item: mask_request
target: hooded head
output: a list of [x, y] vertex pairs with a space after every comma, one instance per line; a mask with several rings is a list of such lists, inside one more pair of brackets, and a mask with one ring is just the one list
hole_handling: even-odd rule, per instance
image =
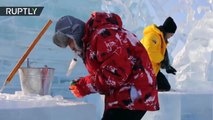
[[122, 28], [122, 22], [120, 16], [118, 16], [118, 15], [114, 13], [98, 12], [93, 12], [91, 15], [91, 16], [87, 22], [85, 29], [85, 35], [83, 39], [83, 40], [85, 43], [90, 42], [91, 39], [90, 38], [94, 31], [100, 27], [102, 27], [106, 25], [111, 25], [115, 26], [113, 25], [120, 27], [118, 28]]
[[71, 16], [62, 16], [57, 22], [55, 28], [55, 35], [53, 37], [53, 42], [58, 46], [64, 48], [69, 44], [69, 40], [74, 40], [77, 46], [82, 49], [83, 44], [82, 40], [83, 34], [84, 36], [84, 31], [85, 23], [79, 19], [76, 18]]
[[164, 30], [164, 32], [169, 33], [175, 33], [175, 32], [177, 28], [176, 24], [172, 18], [170, 17], [168, 17], [165, 21], [162, 26]]

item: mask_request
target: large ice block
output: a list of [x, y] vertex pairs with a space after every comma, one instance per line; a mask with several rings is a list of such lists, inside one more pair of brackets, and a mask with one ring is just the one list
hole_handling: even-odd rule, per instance
[[159, 97], [160, 109], [159, 111], [151, 112], [147, 112], [142, 120], [213, 120], [213, 93], [206, 93], [188, 92], [159, 92]]

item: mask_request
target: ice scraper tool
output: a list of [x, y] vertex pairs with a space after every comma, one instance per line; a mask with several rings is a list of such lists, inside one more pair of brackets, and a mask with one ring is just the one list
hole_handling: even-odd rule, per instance
[[0, 93], [4, 90], [5, 86], [11, 81], [15, 74], [23, 63], [29, 54], [35, 46], [37, 43], [47, 30], [51, 24], [52, 22], [53, 21], [49, 20], [37, 36], [26, 51], [15, 66], [10, 73], [4, 82], [4, 83], [0, 90]]

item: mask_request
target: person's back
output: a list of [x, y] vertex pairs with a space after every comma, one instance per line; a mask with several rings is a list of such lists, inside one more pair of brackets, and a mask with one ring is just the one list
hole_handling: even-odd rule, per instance
[[148, 52], [150, 59], [152, 63], [153, 69], [156, 76], [157, 76], [158, 73], [160, 69], [160, 63], [164, 58], [165, 50], [166, 52], [167, 43], [165, 42], [163, 32], [159, 30], [157, 26], [155, 24], [151, 24], [153, 25], [148, 26], [144, 29], [144, 33], [143, 31], [144, 36], [141, 40], [141, 42], [144, 46]]

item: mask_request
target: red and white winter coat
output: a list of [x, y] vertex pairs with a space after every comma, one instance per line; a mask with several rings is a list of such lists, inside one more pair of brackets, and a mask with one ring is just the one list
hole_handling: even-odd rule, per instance
[[[105, 95], [105, 110], [113, 108], [120, 108], [134, 110], [145, 110], [154, 111], [159, 109], [158, 98], [158, 93], [156, 85], [156, 79], [147, 53], [145, 49], [135, 35], [128, 31], [122, 28], [122, 22], [119, 16], [113, 13], [94, 12], [91, 17], [86, 24], [85, 29], [85, 34], [83, 38], [84, 46], [84, 53], [83, 57], [87, 70], [88, 68], [89, 75], [79, 79], [79, 84], [86, 95], [93, 93], [99, 93]], [[131, 99], [130, 93], [130, 89], [135, 87], [138, 95], [135, 99]]]

